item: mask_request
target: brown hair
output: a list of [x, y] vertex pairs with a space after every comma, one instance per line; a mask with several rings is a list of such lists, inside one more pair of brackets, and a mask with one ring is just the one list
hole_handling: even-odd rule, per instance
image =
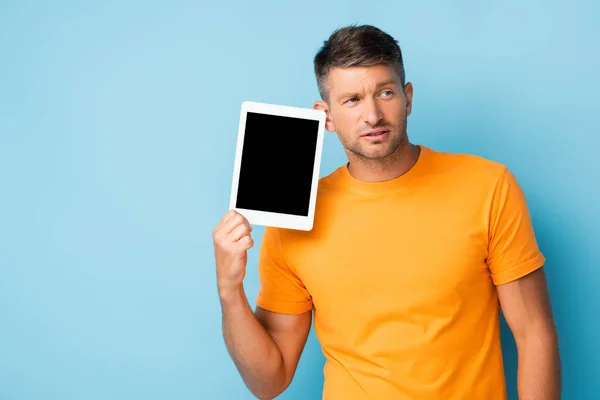
[[339, 67], [343, 68], [355, 66], [370, 66], [378, 64], [385, 64], [393, 66], [400, 78], [402, 89], [405, 83], [405, 74], [401, 49], [394, 38], [380, 29], [370, 25], [350, 25], [335, 30], [314, 57], [314, 70], [320, 95], [323, 100], [328, 100], [328, 74], [331, 68]]

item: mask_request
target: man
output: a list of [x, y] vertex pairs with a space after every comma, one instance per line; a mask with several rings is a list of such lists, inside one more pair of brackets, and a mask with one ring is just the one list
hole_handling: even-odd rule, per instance
[[323, 399], [441, 399], [498, 400], [507, 398], [499, 333], [499, 315], [502, 310], [518, 348], [518, 388], [520, 400], [557, 400], [560, 395], [560, 371], [557, 338], [543, 271], [544, 258], [537, 245], [524, 196], [514, 176], [505, 166], [476, 156], [444, 153], [408, 141], [406, 126], [412, 108], [413, 86], [406, 82], [400, 48], [392, 37], [373, 26], [349, 26], [335, 31], [313, 59], [321, 99], [313, 107], [327, 112], [326, 129], [336, 132], [348, 156], [348, 163], [320, 180], [314, 228], [309, 232], [266, 227], [260, 248], [259, 267], [261, 285], [255, 312], [250, 309], [243, 290], [247, 250], [254, 246], [248, 221], [234, 211], [228, 212], [213, 232], [218, 284], [223, 316], [223, 329], [226, 346], [246, 385], [257, 398], [271, 399], [282, 393], [292, 380], [314, 316], [316, 333], [326, 358]]

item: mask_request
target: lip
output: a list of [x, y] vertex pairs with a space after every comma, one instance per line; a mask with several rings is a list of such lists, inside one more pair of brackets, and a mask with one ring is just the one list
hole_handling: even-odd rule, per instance
[[385, 137], [386, 134], [389, 133], [389, 130], [384, 128], [377, 128], [379, 129], [374, 129], [366, 132], [360, 137], [369, 140], [379, 140]]
[[385, 128], [376, 128], [378, 129], [374, 129], [366, 132], [361, 136], [366, 136], [372, 134], [377, 134], [381, 133], [386, 132], [389, 130]]

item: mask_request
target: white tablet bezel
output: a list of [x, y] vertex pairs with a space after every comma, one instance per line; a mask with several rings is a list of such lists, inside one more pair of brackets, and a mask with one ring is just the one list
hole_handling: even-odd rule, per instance
[[[230, 208], [240, 213], [253, 225], [269, 226], [290, 229], [309, 231], [313, 226], [323, 146], [326, 113], [320, 110], [246, 101], [242, 103], [239, 124], [230, 202]], [[247, 114], [248, 112], [291, 117], [295, 117], [319, 121], [311, 187], [308, 216], [302, 216], [245, 209], [236, 207], [236, 202], [239, 180]]]

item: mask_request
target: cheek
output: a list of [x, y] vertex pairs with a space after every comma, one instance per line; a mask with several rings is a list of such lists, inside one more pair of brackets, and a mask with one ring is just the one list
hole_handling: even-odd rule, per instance
[[335, 114], [332, 114], [332, 120], [335, 125], [337, 131], [346, 137], [349, 134], [353, 134], [358, 128], [357, 121], [359, 121], [358, 113], [353, 109], [351, 110], [347, 110], [339, 111]]
[[347, 131], [353, 132], [357, 130], [361, 125], [362, 120], [361, 116], [360, 107], [356, 107], [351, 109], [346, 110], [341, 117], [342, 124]]
[[384, 114], [384, 120], [385, 120], [391, 123], [399, 123], [403, 118], [406, 112], [404, 104], [396, 104], [390, 107], [386, 107]]

